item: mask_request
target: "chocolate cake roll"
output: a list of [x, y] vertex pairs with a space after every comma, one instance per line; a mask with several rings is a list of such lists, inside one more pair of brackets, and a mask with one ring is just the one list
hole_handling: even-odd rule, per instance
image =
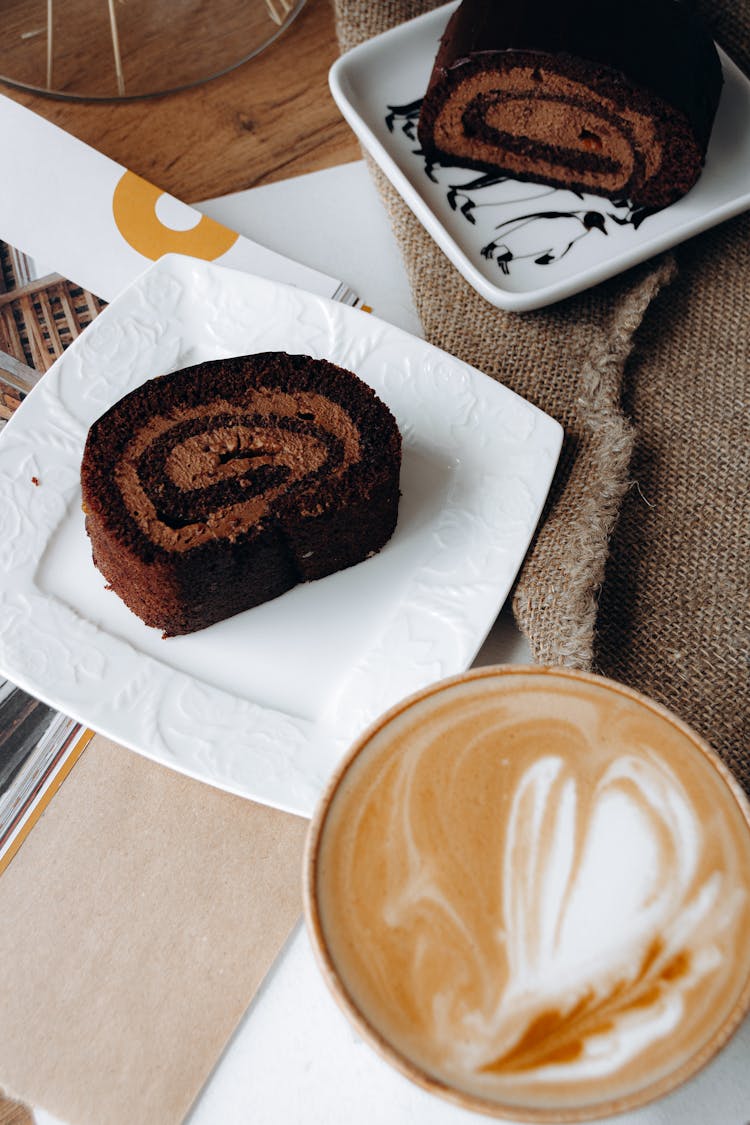
[[192, 632], [282, 594], [298, 583], [316, 579], [359, 562], [380, 549], [393, 533], [397, 519], [401, 441], [393, 415], [366, 384], [348, 371], [321, 360], [283, 353], [265, 353], [205, 363], [151, 380], [121, 399], [89, 429], [81, 472], [83, 502], [94, 562], [117, 595], [145, 622], [170, 636]]
[[500, 0], [464, 0], [449, 21], [438, 52], [419, 118], [418, 136], [426, 157], [433, 162], [496, 172], [512, 177], [631, 201], [635, 206], [662, 207], [685, 195], [700, 175], [722, 86], [721, 66], [713, 41], [688, 8], [687, 0], [632, 0], [626, 5], [601, 4], [601, 0], [531, 0], [513, 4]]

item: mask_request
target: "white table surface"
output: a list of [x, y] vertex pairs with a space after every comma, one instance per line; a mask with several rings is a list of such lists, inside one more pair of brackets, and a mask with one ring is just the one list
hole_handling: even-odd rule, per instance
[[[300, 923], [268, 975], [189, 1116], [188, 1125], [375, 1125], [477, 1125], [490, 1119], [463, 1111], [419, 1089], [386, 1064], [356, 1035], [332, 999], [317, 970], [304, 928]], [[420, 329], [398, 250], [385, 213], [363, 163], [359, 162], [205, 203], [199, 209], [236, 230], [280, 252], [347, 281], [382, 318], [420, 335]], [[645, 1109], [616, 1118], [623, 1125], [750, 1125], [750, 1018], [719, 1057], [679, 1091]], [[528, 662], [529, 650], [505, 608], [477, 658], [477, 663]], [[36, 1110], [37, 1125], [60, 1125], [49, 1113]]]

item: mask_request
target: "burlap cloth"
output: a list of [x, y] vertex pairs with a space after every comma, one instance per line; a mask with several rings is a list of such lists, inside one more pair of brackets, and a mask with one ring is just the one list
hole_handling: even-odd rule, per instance
[[[544, 519], [514, 589], [514, 613], [537, 661], [593, 669], [635, 687], [668, 706], [705, 736], [750, 792], [748, 732], [750, 665], [747, 576], [749, 552], [750, 412], [750, 223], [746, 215], [616, 279], [549, 309], [518, 315], [495, 309], [466, 284], [376, 167], [370, 166], [392, 220], [427, 339], [495, 377], [561, 421], [567, 437]], [[438, 5], [434, 0], [333, 0], [341, 50]], [[750, 58], [750, 0], [704, 0], [703, 11], [723, 47], [747, 71]]]

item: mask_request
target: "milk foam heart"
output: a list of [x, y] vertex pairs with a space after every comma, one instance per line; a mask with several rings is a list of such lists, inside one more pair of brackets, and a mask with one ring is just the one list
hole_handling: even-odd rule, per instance
[[592, 678], [508, 671], [469, 679], [417, 702], [377, 729], [343, 775], [321, 827], [315, 879], [323, 943], [350, 1001], [378, 1035], [421, 1072], [486, 1102], [543, 1112], [566, 1107], [595, 1107], [654, 1087], [692, 1064], [735, 1014], [739, 997], [750, 976], [750, 829], [743, 804], [690, 733], [657, 710]]

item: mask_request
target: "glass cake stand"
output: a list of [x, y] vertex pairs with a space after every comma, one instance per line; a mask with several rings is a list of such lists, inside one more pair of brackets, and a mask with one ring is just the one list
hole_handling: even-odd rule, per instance
[[289, 26], [304, 5], [305, 0], [7, 0], [2, 4], [3, 33], [0, 39], [0, 81], [19, 88], [62, 99], [107, 101], [139, 98], [181, 90], [225, 73], [263, 51]]

